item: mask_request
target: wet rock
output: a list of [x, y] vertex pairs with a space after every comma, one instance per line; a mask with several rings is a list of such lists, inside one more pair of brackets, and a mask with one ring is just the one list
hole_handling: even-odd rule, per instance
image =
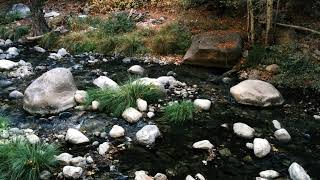
[[264, 107], [278, 105], [280, 105], [285, 101], [280, 93], [274, 86], [269, 83], [259, 80], [245, 80], [230, 89], [230, 91], [232, 95], [238, 103], [248, 105], [259, 106]]
[[240, 123], [236, 123], [233, 125], [233, 129], [234, 133], [240, 137], [248, 139], [250, 139], [254, 137], [255, 130], [246, 124], [242, 123], [238, 122]]
[[86, 157], [86, 161], [89, 165], [90, 164], [94, 163], [94, 161], [92, 157], [91, 156], [87, 156], [89, 157]]
[[70, 160], [70, 164], [77, 167], [85, 167], [86, 165], [86, 158], [79, 156], [77, 157], [75, 157]]
[[291, 136], [290, 135], [286, 129], [278, 129], [280, 130], [275, 131], [274, 135], [278, 141], [279, 140], [281, 142], [289, 142], [291, 140]]
[[0, 60], [0, 70], [10, 70], [18, 66], [18, 63], [8, 60]]
[[74, 156], [68, 153], [63, 153], [55, 157], [58, 162], [62, 165], [69, 165], [71, 160], [73, 157]]
[[9, 14], [18, 14], [21, 18], [25, 18], [30, 15], [31, 12], [29, 7], [27, 5], [20, 3], [16, 4], [14, 4], [9, 12]]
[[184, 57], [184, 63], [208, 67], [216, 67], [229, 68], [237, 64], [242, 54], [242, 42], [241, 37], [238, 33], [230, 32], [220, 32], [218, 33], [204, 33], [196, 35], [193, 38], [191, 46], [187, 52]]
[[196, 180], [190, 175], [186, 175], [188, 176], [184, 179], [187, 180]]
[[269, 143], [266, 139], [259, 138], [255, 138], [253, 142], [253, 144], [254, 152], [255, 156], [261, 158], [266, 156], [270, 153], [271, 149], [271, 147]]
[[37, 135], [33, 134], [28, 134], [27, 133], [26, 138], [30, 144], [36, 144], [40, 142], [40, 139]]
[[122, 117], [127, 121], [130, 123], [134, 123], [138, 121], [141, 117], [142, 119], [142, 113], [135, 109], [135, 108], [130, 107], [128, 108], [122, 113]]
[[41, 172], [39, 176], [40, 180], [50, 180], [52, 176], [52, 175], [49, 171], [45, 170]]
[[72, 117], [73, 114], [69, 112], [63, 112], [59, 114], [59, 119], [66, 119]]
[[13, 43], [13, 41], [9, 39], [7, 39], [4, 44], [6, 46], [11, 46]]
[[203, 141], [199, 141], [193, 144], [193, 148], [198, 149], [203, 149], [208, 150], [213, 148], [214, 147], [210, 142], [209, 140], [201, 140]]
[[311, 180], [310, 176], [307, 174], [303, 167], [298, 164], [298, 163], [295, 162], [291, 164], [288, 170], [290, 175], [290, 178], [293, 180]]
[[116, 82], [109, 78], [105, 76], [100, 76], [100, 77], [94, 80], [93, 83], [95, 85], [102, 89], [105, 89], [109, 88], [114, 89], [118, 89], [119, 87], [119, 86]]
[[274, 64], [270, 65], [266, 67], [266, 71], [267, 71], [273, 74], [278, 74], [280, 70], [280, 68], [277, 64]]
[[23, 78], [34, 74], [32, 66], [28, 66], [24, 65], [20, 67], [14, 71], [10, 72], [10, 76], [12, 77], [16, 77]]
[[260, 177], [268, 179], [273, 179], [279, 177], [280, 175], [277, 171], [271, 170], [264, 170], [266, 171], [262, 171], [259, 173]]
[[153, 178], [147, 175], [148, 174], [144, 171], [136, 171], [135, 174], [135, 179], [133, 180], [153, 180]]
[[100, 137], [102, 138], [106, 138], [107, 137], [107, 133], [106, 132], [102, 132], [101, 134], [100, 132]]
[[139, 65], [135, 65], [131, 67], [128, 69], [129, 74], [130, 73], [139, 75], [143, 75], [145, 70], [144, 69], [144, 68]]
[[137, 102], [136, 100], [138, 110], [143, 112], [146, 111], [147, 111], [148, 106], [147, 101], [144, 100], [139, 98], [138, 100], [137, 98]]
[[82, 90], [77, 90], [74, 96], [75, 100], [77, 103], [81, 104], [85, 103], [87, 96], [88, 98], [88, 93], [86, 91]]
[[158, 127], [155, 125], [146, 125], [140, 130], [136, 133], [136, 138], [139, 143], [145, 145], [149, 146], [154, 144], [157, 137], [159, 137], [161, 134]]
[[275, 120], [272, 121], [272, 122], [275, 129], [279, 130], [280, 128], [281, 130], [281, 125], [279, 121]]
[[34, 50], [37, 52], [41, 53], [45, 53], [46, 51], [46, 50], [38, 46], [34, 46]]
[[194, 105], [198, 108], [202, 110], [208, 111], [210, 109], [211, 105], [211, 101], [206, 99], [197, 99], [194, 101]]
[[195, 175], [195, 176], [197, 180], [206, 180], [204, 176], [202, 174], [198, 173]]
[[114, 125], [110, 131], [109, 134], [112, 138], [118, 138], [124, 136], [125, 132], [124, 128], [120, 127], [122, 126]]
[[71, 128], [69, 128], [66, 135], [65, 140], [73, 144], [81, 144], [89, 142], [89, 139], [83, 134], [79, 131], [75, 129]]
[[66, 165], [63, 169], [63, 175], [67, 178], [78, 179], [82, 176], [83, 170], [81, 167], [67, 166]]
[[12, 81], [6, 80], [0, 80], [0, 88], [4, 88], [12, 85], [14, 83]]
[[100, 144], [98, 148], [98, 153], [101, 155], [105, 155], [110, 149], [110, 144], [107, 142], [103, 142], [105, 143]]
[[154, 177], [154, 180], [168, 180], [167, 176], [166, 175], [161, 173], [157, 173]]
[[23, 93], [20, 92], [16, 90], [12, 91], [9, 95], [10, 98], [16, 99], [20, 99], [24, 97]]
[[72, 107], [76, 104], [74, 97], [75, 92], [76, 93], [77, 89], [71, 73], [68, 69], [62, 68], [55, 68], [45, 73], [38, 78], [29, 85], [24, 94], [25, 94], [23, 104], [23, 108], [27, 111], [32, 114], [52, 114], [61, 112]]
[[14, 57], [19, 55], [19, 50], [15, 47], [11, 47], [5, 52], [8, 54]]
[[147, 115], [147, 117], [151, 119], [152, 118], [156, 115], [155, 114], [154, 112], [148, 112]]

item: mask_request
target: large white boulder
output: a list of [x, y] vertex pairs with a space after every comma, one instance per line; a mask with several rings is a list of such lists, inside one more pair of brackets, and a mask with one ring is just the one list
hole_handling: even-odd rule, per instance
[[310, 176], [307, 174], [303, 167], [298, 164], [298, 163], [295, 162], [291, 164], [288, 170], [290, 175], [290, 178], [293, 180], [311, 180]]
[[213, 148], [214, 147], [210, 142], [209, 140], [201, 140], [203, 141], [199, 141], [193, 144], [193, 148], [197, 149], [201, 149], [208, 150]]
[[24, 95], [23, 108], [30, 113], [35, 114], [49, 114], [58, 113], [63, 111], [72, 107], [76, 104], [74, 97], [74, 95], [77, 90], [72, 74], [68, 69], [64, 68], [55, 68], [45, 73], [31, 83], [25, 91]]
[[19, 64], [15, 62], [8, 60], [0, 60], [0, 70], [10, 70], [18, 66]]
[[245, 80], [230, 89], [230, 92], [237, 102], [241, 104], [257, 106], [265, 107], [270, 106], [276, 105], [280, 105], [285, 101], [280, 93], [274, 86], [269, 83], [259, 80]]
[[110, 131], [109, 134], [112, 138], [118, 138], [124, 136], [125, 132], [124, 128], [120, 127], [122, 126], [114, 125]]
[[135, 109], [135, 108], [130, 107], [128, 108], [122, 113], [122, 117], [127, 121], [130, 123], [134, 123], [138, 121], [142, 118], [142, 113]]
[[83, 169], [80, 167], [69, 166], [65, 166], [64, 168], [63, 166], [63, 175], [67, 178], [75, 179], [79, 179], [81, 176], [83, 172]]
[[244, 123], [239, 123], [241, 122], [233, 124], [233, 129], [234, 133], [240, 137], [250, 139], [254, 137], [254, 134], [255, 130], [246, 124]]
[[207, 99], [196, 99], [194, 102], [195, 107], [196, 107], [202, 110], [208, 111], [210, 109], [211, 105], [211, 101]]
[[270, 153], [271, 149], [271, 147], [269, 143], [266, 139], [259, 138], [255, 138], [253, 142], [253, 147], [255, 156], [261, 158], [266, 156]]
[[274, 135], [278, 141], [279, 140], [281, 142], [289, 142], [291, 139], [291, 137], [287, 130], [282, 128], [283, 129], [280, 129], [276, 131], [275, 131]]
[[146, 125], [140, 130], [136, 133], [136, 138], [139, 143], [145, 145], [151, 145], [155, 143], [156, 138], [160, 136], [161, 134], [159, 128], [155, 125]]
[[77, 130], [72, 128], [69, 128], [66, 135], [65, 140], [73, 144], [80, 144], [89, 142], [88, 136], [87, 138], [84, 134]]
[[114, 89], [118, 89], [119, 87], [119, 86], [116, 82], [109, 78], [105, 76], [101, 76], [99, 77], [93, 81], [93, 84], [97, 86], [102, 89], [106, 89], [109, 88]]

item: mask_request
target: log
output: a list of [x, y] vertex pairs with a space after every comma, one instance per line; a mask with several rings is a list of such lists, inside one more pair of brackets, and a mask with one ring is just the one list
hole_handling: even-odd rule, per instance
[[[320, 31], [315, 30], [308, 28], [300, 26], [287, 24], [281, 23], [274, 23], [275, 25], [283, 27], [291, 28], [303, 31], [305, 31], [315, 34], [320, 35]], [[258, 22], [261, 24], [266, 24], [266, 22], [260, 21]]]

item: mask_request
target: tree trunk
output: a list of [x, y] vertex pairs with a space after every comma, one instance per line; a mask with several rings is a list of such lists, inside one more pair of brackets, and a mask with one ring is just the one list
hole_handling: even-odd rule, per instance
[[254, 15], [253, 10], [254, 12], [252, 0], [247, 0], [247, 25], [248, 39], [249, 43], [253, 44], [254, 43], [255, 35], [254, 22], [255, 24], [254, 19]]
[[266, 21], [266, 31], [265, 44], [268, 45], [270, 41], [270, 31], [272, 26], [273, 12], [273, 0], [267, 0], [267, 6]]
[[32, 27], [31, 31], [33, 36], [39, 36], [44, 34], [50, 31], [50, 29], [44, 17], [42, 6], [43, 6], [44, 0], [30, 0], [31, 10]]

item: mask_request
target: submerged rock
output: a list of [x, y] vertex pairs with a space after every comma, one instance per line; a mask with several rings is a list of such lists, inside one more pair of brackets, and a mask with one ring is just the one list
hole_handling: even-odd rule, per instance
[[280, 93], [274, 86], [269, 83], [259, 80], [245, 80], [230, 89], [230, 91], [232, 95], [238, 103], [248, 105], [259, 106], [264, 107], [276, 105], [280, 105], [285, 101]]
[[193, 144], [193, 148], [198, 149], [206, 149], [204, 150], [212, 149], [214, 147], [210, 142], [209, 140], [201, 140], [203, 141], [199, 141]]
[[105, 76], [101, 76], [99, 77], [93, 81], [93, 84], [97, 86], [102, 89], [106, 89], [109, 88], [114, 89], [118, 89], [119, 87], [119, 86], [116, 82], [109, 78]]
[[291, 164], [288, 170], [290, 175], [290, 178], [293, 180], [311, 180], [310, 176], [307, 174], [303, 167], [298, 164], [298, 163], [295, 162]]
[[67, 166], [66, 165], [63, 169], [63, 175], [67, 178], [78, 179], [82, 176], [83, 170], [81, 167]]
[[75, 101], [74, 96], [77, 90], [73, 77], [71, 73], [68, 69], [62, 68], [55, 68], [45, 73], [38, 78], [29, 85], [24, 94], [25, 94], [23, 104], [23, 108], [27, 111], [32, 114], [49, 114], [58, 113], [70, 108], [76, 105]]
[[236, 123], [233, 125], [233, 129], [234, 133], [240, 137], [241, 137], [245, 138], [250, 139], [254, 137], [255, 130], [246, 124], [242, 123], [238, 122], [240, 123]]
[[261, 158], [266, 156], [270, 153], [271, 149], [271, 147], [269, 143], [266, 139], [259, 138], [255, 138], [253, 142], [253, 147], [255, 156]]
[[159, 137], [161, 134], [158, 127], [155, 125], [146, 125], [140, 130], [136, 133], [136, 138], [138, 142], [144, 145], [145, 145], [149, 146], [154, 144], [157, 137]]
[[203, 110], [208, 111], [210, 109], [211, 105], [211, 101], [206, 99], [197, 99], [194, 101], [194, 105], [200, 109]]
[[128, 108], [122, 113], [122, 117], [127, 121], [130, 123], [134, 123], [138, 121], [139, 121], [140, 118], [142, 118], [142, 113], [135, 109], [135, 108], [130, 107]]
[[80, 144], [89, 142], [89, 140], [84, 134], [77, 130], [72, 128], [69, 128], [66, 135], [65, 140], [73, 144]]

